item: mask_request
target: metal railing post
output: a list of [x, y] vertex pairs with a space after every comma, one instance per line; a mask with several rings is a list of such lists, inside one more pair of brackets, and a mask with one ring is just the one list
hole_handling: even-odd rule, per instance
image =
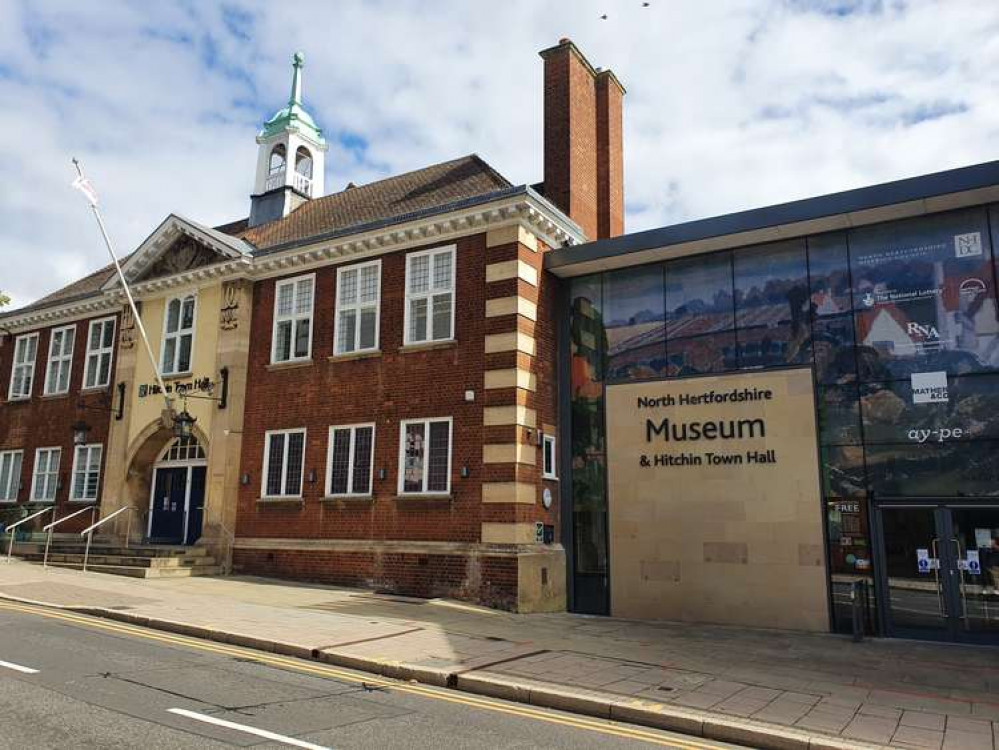
[[9, 526], [4, 530], [10, 533], [10, 539], [6, 561], [10, 564], [12, 557], [12, 552], [15, 539], [15, 529], [21, 525], [48, 512], [54, 511], [54, 507], [55, 506], [44, 508], [44, 509], [26, 517]]
[[129, 549], [131, 521], [132, 515], [130, 512], [127, 516], [127, 520], [125, 542], [125, 549]]
[[50, 525], [48, 531], [43, 561], [43, 568], [47, 568], [47, 564], [51, 542], [52, 541], [54, 525]]
[[87, 568], [94, 527], [93, 522], [96, 516], [96, 506], [91, 509], [95, 512], [92, 515], [92, 522], [91, 526], [88, 530], [87, 545], [86, 543], [85, 555], [82, 568], [82, 572], [86, 572]]

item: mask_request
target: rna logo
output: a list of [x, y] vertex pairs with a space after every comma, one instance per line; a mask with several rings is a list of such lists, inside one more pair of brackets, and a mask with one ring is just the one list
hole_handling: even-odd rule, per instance
[[979, 256], [983, 254], [981, 236], [980, 232], [954, 235], [954, 243], [955, 257], [959, 258], [963, 258]]
[[940, 340], [940, 335], [938, 329], [933, 325], [925, 325], [915, 322], [910, 321], [907, 326], [907, 331], [910, 337], [928, 340]]

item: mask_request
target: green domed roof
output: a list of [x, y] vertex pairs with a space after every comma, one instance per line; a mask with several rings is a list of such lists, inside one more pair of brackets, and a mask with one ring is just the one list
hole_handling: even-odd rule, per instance
[[301, 70], [304, 64], [304, 55], [300, 52], [296, 52], [293, 58], [293, 80], [291, 94], [287, 105], [272, 116], [264, 125], [258, 137], [266, 138], [287, 130], [296, 130], [301, 131], [307, 136], [320, 143], [325, 143], [322, 131], [302, 105], [301, 98]]

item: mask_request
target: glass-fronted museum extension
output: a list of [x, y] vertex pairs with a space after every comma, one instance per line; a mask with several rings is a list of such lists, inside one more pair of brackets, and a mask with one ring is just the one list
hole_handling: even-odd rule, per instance
[[[827, 582], [828, 628], [842, 632], [851, 629], [850, 584], [860, 581], [868, 632], [968, 640], [999, 638], [999, 325], [997, 321], [995, 248], [999, 242], [999, 206], [968, 208], [759, 245], [731, 248], [569, 279], [570, 328], [571, 542], [573, 609], [584, 612], [618, 613], [612, 568], [621, 551], [614, 549], [615, 498], [609, 490], [608, 393], [623, 384], [656, 383], [666, 386], [701, 377], [716, 393], [749, 384], [728, 375], [807, 369], [813, 392], [818, 509], [813, 516], [824, 560], [810, 559], [810, 546], [798, 544], [799, 559], [786, 565], [819, 565]], [[746, 531], [747, 539], [726, 538], [726, 516], [743, 523], [755, 511], [716, 501], [698, 544], [703, 545], [706, 581], [729, 578], [740, 564], [764, 557], [789, 518], [807, 525], [810, 511], [790, 503], [769, 523], [769, 531]], [[636, 562], [636, 575], [663, 582], [658, 590], [662, 596], [690, 570], [658, 545], [657, 563]], [[678, 483], [686, 504], [697, 504], [701, 489], [716, 479], [677, 473], [656, 481]], [[640, 499], [647, 505], [659, 502], [657, 490]], [[763, 570], [778, 579], [784, 569], [778, 566]]]

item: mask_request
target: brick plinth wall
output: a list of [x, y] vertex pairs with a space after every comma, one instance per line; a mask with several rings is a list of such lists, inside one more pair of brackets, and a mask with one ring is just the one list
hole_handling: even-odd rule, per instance
[[234, 571], [240, 573], [362, 588], [424, 598], [442, 597], [471, 601], [499, 609], [515, 610], [517, 602], [517, 559], [513, 557], [498, 557], [463, 554], [431, 554], [384, 552], [347, 552], [335, 550], [258, 550], [236, 549], [234, 553]]

